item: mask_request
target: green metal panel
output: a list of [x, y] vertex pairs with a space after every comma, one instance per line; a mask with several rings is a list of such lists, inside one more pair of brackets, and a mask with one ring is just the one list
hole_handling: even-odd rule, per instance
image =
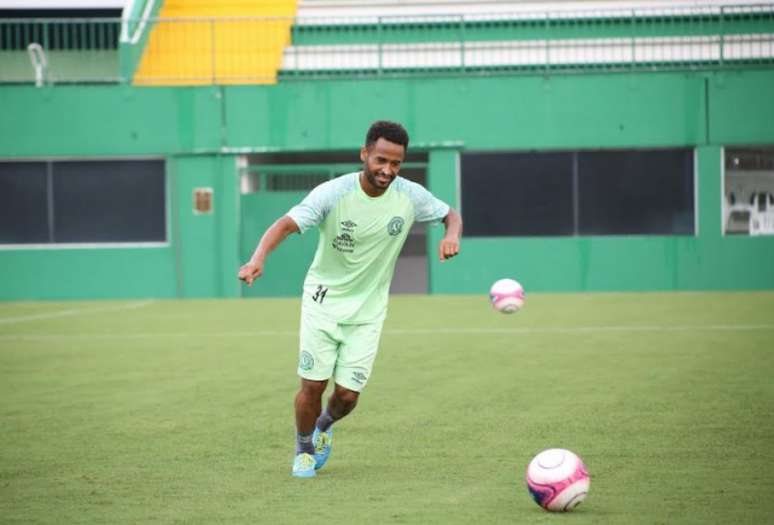
[[[271, 88], [225, 87], [229, 145], [237, 147], [249, 147], [258, 144], [279, 149], [355, 149], [361, 146], [366, 128], [374, 120], [387, 117], [403, 122], [411, 132], [412, 145], [431, 145], [449, 141], [464, 143], [466, 149], [557, 148], [582, 148], [681, 145], [699, 144], [705, 142], [704, 78], [698, 74], [661, 74], [596, 75], [544, 77], [475, 77], [435, 79], [294, 82]], [[244, 119], [242, 108], [254, 108], [265, 119]]]
[[[367, 128], [375, 120], [389, 117], [402, 122], [411, 129], [413, 123], [412, 108], [405, 104], [409, 92], [414, 89], [413, 83], [400, 81], [370, 82], [343, 81], [329, 83], [291, 82], [269, 87], [243, 86], [231, 86], [223, 88], [226, 100], [225, 117], [228, 127], [228, 145], [234, 147], [250, 147], [259, 146], [266, 149], [313, 150], [324, 150], [335, 149], [353, 151], [353, 162], [358, 159], [358, 150], [364, 141]], [[245, 118], [245, 107], [263, 118]]]
[[520, 280], [528, 291], [608, 291], [770, 289], [774, 287], [774, 238], [730, 238], [723, 241], [678, 237], [596, 237], [592, 238], [544, 239], [464, 239], [462, 254], [451, 263], [456, 267], [434, 281], [433, 291], [445, 293], [487, 293], [489, 286], [499, 278], [508, 277]]
[[0, 121], [0, 157], [51, 156], [102, 156], [168, 154], [194, 151], [202, 149], [212, 151], [219, 148], [221, 139], [221, 101], [219, 88], [133, 88], [129, 86], [63, 86], [39, 88], [10, 86], [0, 88], [0, 106], [2, 110]]
[[171, 298], [176, 296], [173, 247], [154, 247], [150, 248], [100, 248], [96, 249], [80, 248], [0, 250], [0, 300], [68, 299], [91, 298]]
[[760, 71], [717, 73], [708, 80], [709, 130], [710, 141], [715, 144], [774, 144], [774, 69]]

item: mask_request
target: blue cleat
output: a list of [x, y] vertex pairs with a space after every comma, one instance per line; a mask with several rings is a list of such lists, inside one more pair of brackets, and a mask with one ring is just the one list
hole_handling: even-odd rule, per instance
[[312, 440], [315, 450], [314, 458], [316, 463], [315, 469], [321, 469], [327, 461], [331, 451], [333, 432], [331, 427], [326, 431], [322, 432], [317, 428], [315, 427]]
[[316, 475], [315, 468], [315, 459], [313, 455], [306, 453], [300, 453], [295, 456], [292, 471], [292, 476], [304, 478], [314, 477]]

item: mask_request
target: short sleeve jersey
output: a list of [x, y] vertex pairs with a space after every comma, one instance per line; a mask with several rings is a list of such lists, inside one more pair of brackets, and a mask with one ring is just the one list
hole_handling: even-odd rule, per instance
[[383, 319], [386, 314], [389, 289], [398, 255], [414, 222], [438, 222], [448, 214], [449, 206], [435, 197], [423, 186], [400, 177], [395, 178], [383, 195], [371, 197], [365, 193], [360, 184], [360, 172], [340, 176], [318, 186], [307, 195], [301, 203], [291, 208], [287, 214], [298, 226], [302, 233], [312, 227], [319, 226], [320, 234], [317, 250], [304, 282], [303, 303], [305, 309], [344, 324], [367, 323]]

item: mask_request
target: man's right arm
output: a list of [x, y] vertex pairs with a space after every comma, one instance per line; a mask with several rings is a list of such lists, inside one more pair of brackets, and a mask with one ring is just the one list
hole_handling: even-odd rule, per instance
[[293, 233], [298, 233], [300, 230], [296, 222], [287, 215], [284, 215], [268, 228], [262, 237], [253, 255], [249, 261], [240, 268], [238, 275], [239, 279], [245, 281], [248, 285], [252, 286], [253, 282], [262, 275], [266, 257], [288, 236]]

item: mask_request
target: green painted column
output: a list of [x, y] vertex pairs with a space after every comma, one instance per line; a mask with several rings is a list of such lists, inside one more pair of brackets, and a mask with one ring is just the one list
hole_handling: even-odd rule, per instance
[[[437, 197], [459, 211], [458, 183], [459, 179], [459, 151], [455, 148], [440, 148], [429, 151], [429, 162], [427, 174], [427, 187]], [[445, 230], [443, 225], [429, 226], [427, 235], [428, 271], [428, 279], [429, 293], [437, 293], [442, 279], [448, 280], [448, 276], [444, 277], [448, 273], [454, 271], [456, 260], [441, 263], [438, 258], [438, 245], [443, 236]], [[464, 257], [464, 244], [461, 251], [460, 257]]]
[[711, 239], [719, 239], [722, 235], [722, 219], [721, 214], [722, 206], [723, 180], [722, 182], [723, 149], [719, 146], [701, 146], [696, 148], [696, 171], [697, 175], [696, 182], [698, 186], [697, 198], [698, 220], [698, 230], [697, 235], [704, 240]]
[[[235, 276], [238, 268], [239, 234], [238, 174], [234, 156], [203, 155], [176, 157], [170, 160], [170, 171], [174, 180], [174, 220], [173, 228], [178, 288], [178, 296], [186, 298], [211, 297], [235, 297], [239, 295], [239, 284]], [[212, 189], [212, 212], [200, 213], [194, 209], [194, 196], [196, 189]]]
[[240, 176], [236, 156], [223, 156], [219, 158], [220, 170], [220, 176], [216, 186], [219, 196], [216, 200], [218, 205], [216, 212], [217, 227], [219, 240], [219, 265], [220, 297], [241, 297], [240, 284], [236, 277], [240, 263], [240, 229], [241, 225], [240, 194]]
[[[193, 210], [193, 194], [196, 188], [213, 187], [216, 179], [216, 166], [213, 157], [186, 157], [174, 157], [169, 161], [171, 175], [174, 179], [174, 207], [172, 211], [174, 215], [173, 231], [175, 248], [178, 291], [179, 296], [183, 298], [217, 296], [217, 290], [214, 280], [216, 261], [213, 252], [215, 245], [216, 230], [214, 214], [196, 214]], [[218, 195], [214, 194], [216, 210]]]

